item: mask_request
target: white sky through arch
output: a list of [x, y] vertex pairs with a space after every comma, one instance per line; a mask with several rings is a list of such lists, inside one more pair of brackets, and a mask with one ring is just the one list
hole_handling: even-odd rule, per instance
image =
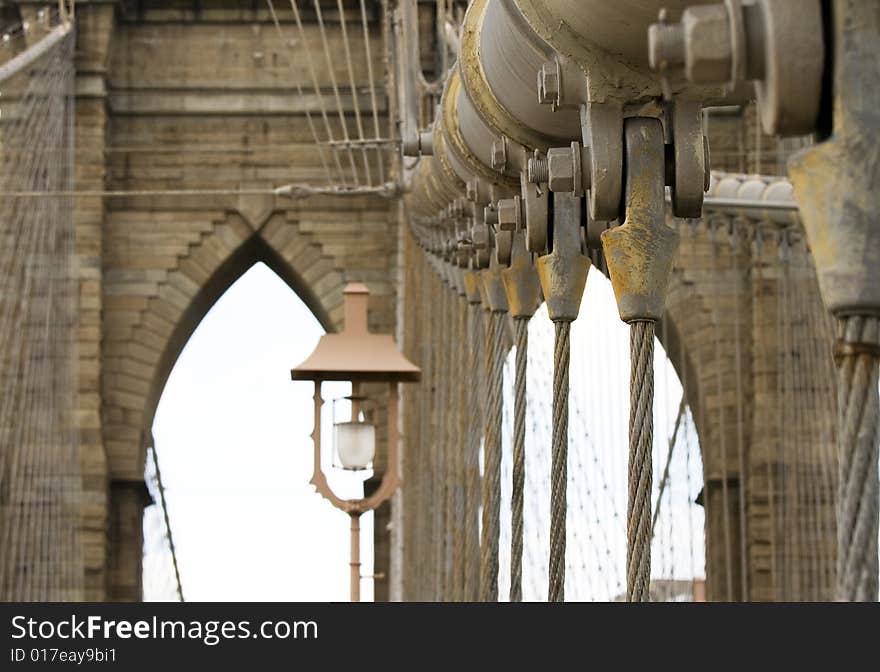
[[[181, 353], [166, 384], [154, 420], [153, 428], [186, 601], [347, 601], [349, 597], [349, 518], [314, 492], [309, 482], [312, 466], [312, 385], [290, 381], [289, 371], [312, 351], [323, 330], [309, 309], [283, 281], [263, 263], [256, 264], [237, 280], [208, 312]], [[162, 548], [157, 507], [152, 507], [145, 520], [144, 599], [173, 599], [168, 589], [170, 564]], [[372, 514], [361, 518], [363, 576], [372, 575]], [[349, 474], [335, 475], [327, 464], [326, 473], [347, 497], [357, 491]], [[348, 384], [324, 385], [325, 400], [348, 394]], [[372, 600], [372, 580], [362, 581], [362, 600]], [[329, 437], [330, 402], [325, 405], [324, 434]], [[337, 418], [348, 412], [337, 403]]]

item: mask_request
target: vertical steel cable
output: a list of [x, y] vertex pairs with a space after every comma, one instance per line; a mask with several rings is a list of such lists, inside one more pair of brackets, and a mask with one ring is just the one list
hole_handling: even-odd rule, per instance
[[458, 298], [454, 288], [448, 287], [445, 292], [445, 302], [444, 319], [447, 323], [445, 350], [445, 437], [444, 483], [445, 491], [444, 512], [443, 593], [441, 597], [444, 601], [453, 600], [455, 525], [455, 489], [457, 485], [455, 465], [458, 451], [457, 432], [457, 413], [458, 405], [456, 397], [458, 372], [455, 346], [458, 339], [456, 309]]
[[[326, 64], [336, 104], [339, 123], [349, 159], [349, 163], [354, 177], [354, 185], [360, 185], [360, 178], [356, 165], [348, 131], [346, 117], [341, 98], [330, 48], [319, 0], [313, 0], [313, 5], [318, 24]], [[357, 92], [353, 91], [351, 95], [356, 96]]]
[[741, 601], [749, 601], [748, 554], [747, 537], [747, 511], [746, 506], [748, 490], [747, 462], [744, 435], [742, 367], [741, 316], [740, 310], [741, 276], [739, 260], [740, 246], [738, 224], [731, 221], [730, 240], [732, 251], [732, 268], [735, 286], [734, 297], [734, 368], [736, 388], [736, 409], [737, 451], [739, 475], [739, 494], [738, 498], [739, 522]]
[[434, 543], [433, 556], [434, 601], [443, 600], [443, 583], [444, 579], [446, 539], [445, 517], [446, 485], [446, 402], [446, 363], [447, 321], [444, 307], [446, 296], [441, 280], [435, 275], [436, 294], [437, 300], [436, 307], [440, 324], [437, 336], [437, 364], [435, 382], [437, 393], [437, 402], [432, 411], [437, 420], [435, 428], [434, 473], [434, 497], [430, 500], [434, 523], [434, 532], [432, 539]]
[[[483, 401], [478, 383], [471, 378], [467, 386], [468, 400], [470, 408], [469, 429], [465, 451], [465, 460], [466, 482], [465, 491], [464, 575], [464, 600], [475, 601], [479, 598], [480, 568], [479, 514], [481, 499], [481, 484], [479, 460], [479, 454], [483, 422]], [[469, 308], [469, 325], [468, 372], [477, 376], [483, 359], [483, 311], [479, 304], [471, 304]]]
[[[427, 332], [425, 360], [426, 364], [423, 373], [423, 422], [422, 451], [423, 455], [422, 496], [419, 502], [421, 513], [420, 537], [419, 542], [420, 558], [419, 567], [421, 600], [426, 601], [432, 599], [433, 555], [434, 539], [433, 508], [430, 503], [434, 501], [435, 439], [436, 377], [436, 356], [437, 346], [435, 330], [429, 327]], [[436, 304], [434, 276], [432, 272], [425, 271], [425, 318], [430, 324], [433, 309]]]
[[[360, 0], [360, 11], [364, 45], [365, 49], [367, 70], [369, 82], [371, 104], [374, 132], [374, 137], [378, 143], [380, 139], [379, 114], [378, 109], [376, 84], [373, 70], [371, 49], [365, 0]], [[380, 183], [385, 183], [384, 166], [384, 156], [380, 145], [376, 150], [379, 172], [379, 179]], [[387, 7], [382, 7], [381, 11], [383, 15], [387, 13]], [[387, 39], [387, 35], [382, 37]]]
[[487, 380], [487, 409], [485, 417], [484, 476], [482, 487], [482, 524], [480, 578], [480, 600], [484, 602], [496, 602], [498, 597], [501, 466], [501, 433], [503, 405], [503, 324], [504, 314], [499, 312], [489, 312], [486, 346]]
[[[718, 331], [719, 319], [719, 311], [717, 304], [720, 299], [721, 291], [719, 290], [715, 299], [716, 304], [713, 308], [711, 314], [712, 325], [715, 332], [714, 339], [715, 374], [716, 390], [718, 401], [718, 437], [721, 471], [722, 521], [724, 545], [725, 584], [727, 601], [733, 601], [732, 543], [730, 525], [730, 505], [726, 433], [726, 416], [723, 395], [721, 341], [721, 335]], [[716, 283], [720, 282], [719, 246], [717, 238], [717, 228], [710, 222], [709, 227], [710, 238], [712, 245], [712, 270]]]
[[[318, 152], [321, 163], [327, 177], [328, 181], [331, 181], [331, 175], [329, 165], [326, 158], [323, 145], [319, 139], [316, 127], [310, 110], [306, 107], [305, 112], [306, 121]], [[285, 43], [284, 36], [272, 0], [267, 0], [268, 9], [276, 30], [277, 35], [281, 44]], [[297, 73], [293, 72], [295, 62], [293, 58], [289, 58], [287, 62], [291, 69], [292, 79], [298, 96], [303, 99], [304, 95], [303, 88], [298, 78]], [[320, 92], [316, 90], [316, 95], [320, 96]]]
[[627, 526], [627, 560], [626, 564], [627, 584], [627, 601], [649, 602], [650, 573], [651, 505], [652, 483], [653, 407], [653, 377], [654, 323], [649, 321], [633, 321], [630, 326], [631, 373], [630, 396], [629, 488]]
[[880, 427], [880, 400], [878, 396], [878, 353], [880, 349], [880, 328], [877, 317], [853, 315], [838, 319], [839, 337], [835, 351], [838, 362], [839, 435], [838, 537], [837, 599], [844, 601], [876, 601], [878, 597], [878, 462], [878, 431]]
[[[358, 133], [358, 139], [363, 143], [365, 137], [361, 115], [359, 99], [360, 94], [355, 81], [354, 70], [351, 54], [350, 42], [348, 36], [346, 15], [342, 0], [337, 0], [337, 5], [339, 16], [339, 22], [341, 30], [343, 47], [347, 69], [349, 77], [349, 83], [355, 116], [355, 122]], [[367, 185], [373, 184], [367, 152], [363, 144], [360, 145], [366, 178]]]
[[452, 564], [453, 568], [452, 587], [452, 600], [457, 601], [465, 601], [465, 570], [466, 521], [465, 517], [467, 472], [466, 466], [468, 442], [468, 379], [468, 349], [464, 346], [467, 342], [468, 305], [463, 298], [458, 301], [458, 325], [456, 343], [457, 360], [455, 382], [457, 431], [454, 452], [455, 456], [454, 471], [454, 512]]
[[551, 501], [550, 548], [548, 602], [560, 602], [564, 600], [566, 535], [567, 483], [568, 416], [570, 337], [571, 321], [555, 321], [554, 359], [552, 447], [551, 460]]
[[524, 491], [525, 485], [525, 427], [526, 405], [526, 385], [528, 350], [528, 318], [518, 318], [513, 321], [516, 353], [515, 360], [513, 448], [512, 485], [511, 514], [511, 546], [510, 589], [509, 598], [511, 602], [522, 602], [522, 564], [524, 533], [523, 522]]
[[[773, 593], [773, 601], [777, 601], [779, 597], [778, 590], [777, 542], [776, 513], [777, 499], [776, 494], [773, 462], [770, 453], [771, 449], [768, 445], [765, 466], [765, 475], [767, 483], [766, 494], [768, 507], [770, 572], [770, 581]], [[753, 272], [755, 288], [752, 293], [757, 297], [764, 297], [766, 293], [764, 289], [763, 268], [764, 247], [762, 230], [760, 225], [755, 228], [754, 235], [754, 268]], [[762, 304], [755, 312], [756, 315], [766, 315], [767, 312]]]
[[319, 108], [328, 140], [331, 144], [332, 154], [340, 180], [343, 185], [347, 183], [342, 165], [340, 161], [338, 152], [333, 144], [334, 137], [330, 123], [324, 98], [318, 80], [314, 64], [311, 57], [311, 51], [307, 47], [308, 43], [306, 37], [298, 5], [296, 0], [290, 0], [291, 9], [293, 13], [299, 36], [300, 42], [304, 55], [311, 82], [319, 103]]

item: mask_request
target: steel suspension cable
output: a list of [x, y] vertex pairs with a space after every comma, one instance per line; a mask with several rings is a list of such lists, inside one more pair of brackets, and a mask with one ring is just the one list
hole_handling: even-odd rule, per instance
[[627, 520], [627, 601], [649, 601], [651, 567], [650, 561], [653, 427], [653, 385], [654, 323], [650, 321], [633, 321], [630, 326], [631, 373], [630, 386], [629, 489]]
[[[465, 451], [465, 469], [466, 473], [465, 496], [465, 527], [463, 553], [464, 557], [464, 600], [475, 601], [480, 597], [480, 560], [481, 556], [479, 532], [479, 519], [481, 499], [481, 483], [479, 457], [482, 429], [484, 425], [483, 412], [483, 400], [478, 382], [472, 379], [467, 386], [469, 409], [469, 429]], [[483, 361], [484, 328], [483, 323], [484, 312], [478, 303], [469, 303], [469, 324], [468, 371], [475, 375], [479, 371]]]
[[455, 458], [458, 451], [457, 440], [457, 410], [455, 381], [457, 372], [455, 352], [455, 344], [457, 340], [457, 320], [455, 314], [457, 295], [453, 287], [447, 285], [444, 289], [445, 301], [444, 319], [447, 323], [445, 347], [445, 409], [444, 485], [445, 489], [444, 514], [443, 589], [442, 599], [447, 602], [453, 599], [455, 524], [455, 489], [456, 485]]
[[566, 538], [568, 433], [569, 417], [569, 374], [571, 321], [559, 320], [554, 322], [555, 330], [553, 369], [553, 394], [551, 468], [551, 493], [549, 575], [548, 602], [564, 602]]
[[512, 490], [511, 503], [511, 548], [510, 589], [509, 598], [511, 602], [522, 602], [522, 565], [524, 534], [524, 526], [525, 454], [526, 389], [528, 350], [528, 332], [529, 318], [514, 318], [515, 361], [513, 440]]
[[744, 434], [742, 364], [741, 313], [740, 314], [742, 281], [739, 259], [740, 251], [740, 233], [737, 220], [731, 220], [730, 239], [734, 288], [734, 367], [736, 398], [736, 425], [737, 453], [739, 476], [738, 501], [739, 523], [738, 529], [739, 535], [740, 559], [741, 601], [749, 601], [747, 519], [748, 475]]
[[[718, 442], [720, 455], [721, 473], [722, 513], [722, 521], [724, 548], [724, 561], [726, 596], [726, 601], [732, 601], [733, 597], [732, 544], [730, 525], [729, 486], [726, 441], [726, 422], [723, 395], [721, 344], [721, 336], [718, 332], [719, 318], [717, 303], [720, 297], [719, 291], [712, 310], [711, 317], [714, 333], [714, 347], [716, 392], [718, 400]], [[713, 277], [717, 286], [720, 281], [719, 244], [717, 238], [717, 228], [711, 221], [708, 226], [712, 245], [712, 265]]]
[[670, 471], [674, 450], [676, 446], [679, 429], [687, 407], [687, 400], [683, 393], [672, 431], [669, 437], [665, 465], [663, 470], [658, 488], [657, 505], [653, 513], [651, 527], [651, 535], [653, 539], [661, 508], [664, 493], [669, 483]]
[[835, 348], [838, 369], [839, 449], [837, 599], [845, 601], [878, 601], [878, 466], [878, 433], [880, 429], [880, 400], [878, 396], [878, 360], [880, 356], [880, 323], [875, 316], [852, 315], [838, 318], [838, 339]]
[[484, 462], [482, 493], [481, 561], [480, 566], [480, 602], [497, 602], [498, 595], [501, 470], [501, 433], [503, 406], [503, 327], [504, 313], [492, 311], [487, 314], [488, 325], [485, 356], [487, 368], [486, 387], [487, 405], [485, 419]]
[[463, 601], [467, 598], [465, 592], [466, 557], [465, 552], [467, 528], [466, 519], [467, 454], [468, 442], [468, 375], [468, 350], [465, 346], [468, 340], [468, 304], [463, 296], [457, 302], [458, 323], [457, 327], [456, 350], [458, 357], [455, 369], [456, 420], [457, 421], [455, 447], [454, 482], [454, 512], [452, 565], [453, 569], [452, 588], [452, 600]]

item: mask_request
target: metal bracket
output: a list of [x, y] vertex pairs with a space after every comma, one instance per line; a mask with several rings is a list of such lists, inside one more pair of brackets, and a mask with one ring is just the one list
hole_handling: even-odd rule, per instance
[[554, 194], [553, 215], [553, 241], [551, 253], [538, 258], [535, 263], [543, 292], [547, 305], [550, 319], [554, 321], [572, 321], [577, 318], [591, 262], [581, 251], [581, 206], [580, 197], [565, 193]]
[[510, 313], [513, 318], [533, 316], [543, 299], [540, 281], [534, 265], [525, 244], [525, 231], [519, 230], [512, 233], [512, 249], [510, 267], [501, 272]]
[[672, 135], [673, 179], [671, 183], [673, 212], [679, 218], [696, 218], [701, 216], [704, 193], [708, 188], [710, 177], [709, 168], [708, 145], [703, 130], [703, 122], [702, 107], [699, 101], [685, 100], [676, 97], [667, 121]]
[[488, 268], [481, 272], [481, 277], [483, 289], [481, 293], [485, 307], [492, 312], [507, 312], [508, 308], [507, 297], [502, 276], [502, 269], [493, 255]]
[[661, 123], [658, 119], [633, 117], [626, 120], [625, 127], [626, 172], [625, 217], [623, 224], [603, 232], [601, 238], [605, 257], [620, 316], [624, 322], [644, 320], [659, 320], [664, 311], [666, 291], [679, 238], [675, 229], [666, 223], [664, 191], [664, 137]]

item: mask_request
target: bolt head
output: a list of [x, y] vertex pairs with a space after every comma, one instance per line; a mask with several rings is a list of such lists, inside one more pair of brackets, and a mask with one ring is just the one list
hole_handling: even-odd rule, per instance
[[687, 9], [681, 18], [684, 35], [685, 59], [685, 74], [689, 81], [702, 84], [722, 83], [730, 81], [733, 61], [731, 30], [728, 12], [724, 4], [695, 6]]
[[548, 179], [548, 185], [550, 190], [556, 192], [573, 192], [575, 188], [574, 179], [574, 167], [573, 160], [570, 148], [552, 148], [548, 150], [547, 157], [549, 178]]
[[543, 64], [538, 74], [538, 100], [539, 104], [557, 104], [559, 95], [559, 78], [555, 61], [551, 61]]

